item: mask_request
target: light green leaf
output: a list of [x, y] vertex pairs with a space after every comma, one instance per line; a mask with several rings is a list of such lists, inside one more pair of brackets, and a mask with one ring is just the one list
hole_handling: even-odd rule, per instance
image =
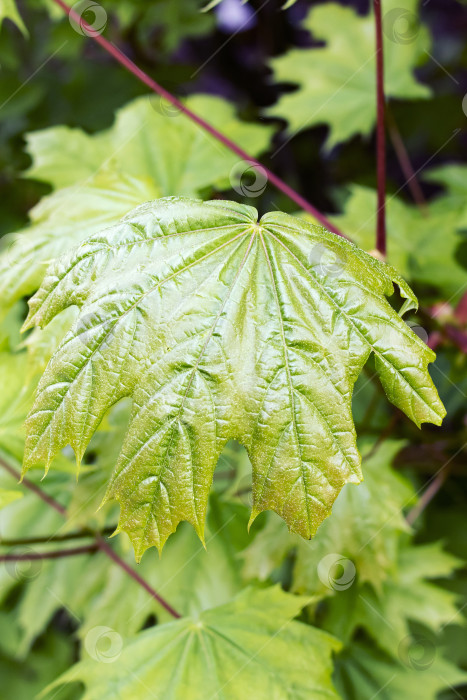
[[[82, 640], [96, 626], [103, 625], [126, 637], [136, 634], [151, 616], [157, 616], [158, 623], [173, 620], [166, 610], [141, 587], [103, 553], [93, 553], [63, 559], [43, 560], [22, 579], [19, 574], [16, 583], [22, 582], [22, 592], [15, 608], [15, 615], [19, 628], [19, 637], [15, 651], [18, 656], [25, 655], [34, 641], [46, 628], [55, 614], [64, 607], [79, 626], [77, 633]], [[137, 572], [178, 611], [185, 615], [192, 615], [229, 601], [244, 585], [237, 557], [238, 553], [246, 544], [248, 515], [245, 508], [222, 503], [212, 496], [207, 521], [207, 550], [203, 548], [191, 527], [184, 523], [167, 544], [161, 557], [145, 557]], [[16, 537], [25, 530], [20, 524], [20, 515], [31, 507], [31, 499], [26, 494], [27, 504], [12, 513], [12, 522], [6, 522], [5, 527], [8, 537]], [[39, 532], [51, 509], [36, 498], [32, 505], [32, 509]], [[68, 522], [59, 528], [51, 529], [50, 534], [79, 530], [79, 523], [73, 512], [68, 509]], [[130, 564], [133, 557], [127, 538], [118, 540], [117, 552]], [[76, 543], [85, 545], [91, 541], [88, 537]], [[39, 551], [46, 551], [47, 545], [38, 546]]]
[[[23, 497], [14, 501], [6, 509], [0, 509], [0, 531], [4, 539], [30, 538], [32, 533], [36, 536], [48, 536], [52, 533], [57, 533], [63, 524], [63, 519], [57, 512], [41, 500], [33, 493], [18, 484], [16, 479], [5, 470], [0, 467], [0, 488], [10, 490], [21, 490]], [[0, 604], [4, 601], [11, 589], [28, 578], [28, 570], [23, 578], [21, 574], [21, 568], [18, 576], [4, 563], [0, 563]], [[46, 487], [46, 492], [63, 503], [66, 497], [67, 484], [63, 474], [54, 472]], [[17, 463], [6, 453], [1, 450], [0, 455], [18, 469]], [[37, 474], [31, 473], [29, 478], [36, 483], [40, 480]], [[35, 574], [40, 568], [40, 561], [37, 566], [33, 566], [31, 573]]]
[[21, 498], [23, 495], [21, 491], [8, 489], [0, 488], [0, 509], [1, 509]]
[[31, 407], [35, 389], [38, 381], [24, 385], [27, 359], [25, 353], [11, 354], [3, 351], [0, 355], [0, 385], [2, 389], [0, 396], [0, 448], [20, 460], [22, 459], [24, 440], [24, 421]]
[[13, 304], [24, 296], [31, 294], [39, 287], [48, 266], [58, 256], [76, 245], [90, 235], [117, 221], [120, 217], [143, 201], [159, 195], [150, 183], [132, 178], [98, 175], [85, 184], [62, 189], [44, 198], [40, 202], [30, 213], [32, 223], [30, 227], [12, 235], [5, 236], [2, 240], [2, 252], [0, 256], [0, 317], [6, 314]]
[[[161, 196], [198, 194], [204, 187], [228, 184], [230, 171], [240, 158], [155, 94], [136, 99], [117, 111], [114, 125], [108, 130], [91, 136], [78, 129], [71, 129], [61, 126], [31, 133], [28, 137], [28, 151], [33, 159], [33, 165], [27, 172], [28, 176], [49, 182], [57, 189], [79, 183], [83, 184], [97, 173], [133, 177], [150, 183]], [[267, 149], [274, 127], [243, 122], [236, 117], [233, 106], [221, 98], [205, 95], [192, 95], [185, 101], [186, 105], [251, 154], [256, 155]]]
[[278, 587], [262, 591], [248, 590], [226, 605], [209, 610], [193, 618], [186, 618], [150, 629], [125, 644], [114, 663], [105, 663], [89, 658], [72, 667], [51, 686], [51, 690], [61, 683], [80, 681], [87, 687], [81, 700], [109, 700], [117, 696], [122, 700], [144, 700], [152, 693], [165, 700], [204, 700], [216, 697], [232, 700], [251, 697], [257, 700], [321, 700], [325, 698], [338, 700], [330, 679], [332, 668], [331, 653], [339, 648], [338, 641], [318, 629], [293, 621], [306, 600], [284, 593]]
[[344, 653], [338, 662], [335, 680], [338, 689], [347, 700], [373, 700], [377, 697], [383, 700], [414, 700], [419, 697], [425, 700], [439, 700], [440, 692], [467, 682], [467, 673], [461, 670], [441, 656], [436, 646], [425, 643], [417, 646], [417, 638], [407, 640], [409, 655], [401, 653], [402, 658], [398, 663], [388, 658], [373, 647], [355, 641]]
[[51, 321], [46, 328], [42, 329], [38, 327], [34, 328], [24, 341], [24, 346], [27, 350], [27, 359], [25, 377], [25, 381], [29, 382], [37, 375], [43, 373], [51, 357], [59, 345], [65, 334], [70, 328], [77, 314], [77, 309], [72, 307]]
[[[182, 114], [173, 113], [155, 96], [138, 98], [118, 111], [114, 125], [109, 130], [91, 136], [78, 129], [59, 126], [28, 134], [28, 149], [34, 163], [27, 172], [27, 176], [47, 181], [59, 190], [44, 198], [31, 212], [31, 227], [2, 239], [2, 253], [0, 257], [0, 319], [16, 300], [32, 293], [39, 287], [48, 265], [63, 252], [73, 247], [90, 235], [117, 221], [137, 205], [160, 196], [176, 193], [193, 195], [208, 187], [228, 188], [230, 171], [239, 159]], [[187, 99], [188, 105], [254, 156], [266, 149], [273, 131], [272, 127], [241, 122], [236, 117], [232, 106], [220, 98], [198, 95]]]
[[335, 595], [328, 603], [328, 608], [322, 619], [323, 627], [343, 640], [349, 640], [356, 629], [363, 628], [370, 634], [380, 648], [395, 658], [399, 658], [401, 641], [410, 635], [410, 621], [420, 623], [434, 632], [456, 619], [459, 611], [456, 603], [457, 595], [436, 584], [428, 579], [452, 576], [453, 570], [462, 566], [462, 561], [443, 551], [440, 542], [427, 545], [408, 545], [402, 546], [396, 560], [395, 572], [384, 581], [380, 592], [365, 583], [362, 587], [358, 581]]
[[446, 189], [446, 194], [438, 200], [445, 203], [447, 212], [451, 208], [458, 214], [457, 223], [457, 228], [462, 229], [467, 229], [467, 166], [459, 164], [447, 164], [433, 169], [423, 174], [423, 179], [432, 182], [442, 184]]
[[[377, 371], [389, 399], [415, 421], [440, 423], [445, 412], [426, 368], [435, 356], [385, 300], [397, 284], [409, 308], [417, 303], [411, 291], [393, 269], [326, 230], [278, 212], [265, 215], [258, 224], [257, 210], [231, 202], [167, 198], [143, 205], [101, 235], [95, 236], [51, 267], [40, 290], [31, 301], [26, 327], [47, 325], [60, 311], [77, 304], [81, 312], [47, 367], [28, 421], [24, 469], [50, 464], [54, 455], [69, 443], [80, 462], [90, 439], [110, 407], [125, 396], [134, 400], [130, 423], [107, 494], [121, 505], [120, 528], [130, 534], [138, 559], [149, 545], [162, 546], [181, 520], [188, 520], [202, 538], [207, 500], [218, 456], [228, 439], [238, 439], [248, 450], [253, 469], [253, 520], [261, 510], [276, 510], [292, 530], [309, 539], [326, 516], [344, 483], [361, 481], [360, 459], [351, 412], [352, 387], [370, 354], [374, 352]], [[330, 254], [334, 264], [322, 263]]]
[[93, 177], [108, 165], [107, 161], [111, 155], [112, 141], [108, 131], [91, 135], [80, 129], [59, 125], [31, 132], [26, 135], [27, 151], [33, 160], [32, 164], [25, 173], [27, 177], [44, 181], [52, 185], [54, 189], [61, 189], [77, 183], [83, 183], [89, 178]]
[[[312, 32], [314, 38], [327, 42], [325, 47], [292, 50], [271, 62], [276, 82], [299, 84], [298, 90], [281, 96], [279, 103], [268, 110], [268, 114], [286, 119], [291, 133], [325, 122], [330, 128], [327, 144], [328, 149], [358, 133], [366, 135], [372, 131], [376, 118], [375, 77], [375, 32], [373, 15], [362, 17], [352, 8], [333, 3], [312, 7], [303, 27]], [[430, 44], [427, 29], [418, 25], [417, 0], [382, 0], [384, 36], [385, 88], [386, 96], [401, 99], [417, 99], [430, 97], [430, 89], [416, 81], [412, 70], [426, 57]]]
[[18, 10], [15, 0], [0, 0], [0, 29], [4, 19], [8, 19], [14, 22], [21, 31], [26, 38], [29, 35], [28, 31]]
[[128, 29], [126, 30], [136, 32], [141, 44], [145, 45], [152, 36], [157, 32], [157, 49], [161, 50], [164, 57], [168, 56], [179, 45], [182, 40], [204, 35], [213, 30], [215, 26], [214, 16], [203, 13], [204, 0], [196, 0], [188, 3], [184, 0], [159, 0], [149, 3], [145, 0], [110, 0], [106, 5], [106, 9], [112, 8], [112, 14], [118, 17], [120, 25]]

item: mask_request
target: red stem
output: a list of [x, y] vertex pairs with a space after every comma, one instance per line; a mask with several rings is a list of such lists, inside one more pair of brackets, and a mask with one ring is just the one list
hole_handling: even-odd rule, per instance
[[[35, 484], [28, 479], [23, 477], [22, 481], [23, 485], [36, 494], [40, 498], [63, 516], [66, 517], [66, 509], [61, 504], [51, 497]], [[0, 457], [0, 463], [3, 468], [19, 481], [21, 480], [21, 474], [4, 460], [4, 459]]]
[[175, 618], [180, 618], [181, 616], [174, 608], [151, 587], [143, 578], [122, 559], [117, 554], [101, 536], [95, 536], [100, 549], [103, 551], [129, 575], [136, 581], [154, 598], [161, 604], [169, 614]]
[[385, 208], [386, 186], [386, 155], [385, 132], [385, 106], [384, 83], [384, 65], [383, 46], [381, 0], [373, 0], [374, 13], [375, 17], [376, 43], [376, 73], [377, 119], [376, 135], [377, 179], [378, 187], [377, 220], [376, 247], [379, 252], [384, 256], [386, 255], [386, 215]]
[[30, 561], [48, 559], [54, 559], [94, 552], [100, 549], [98, 542], [94, 543], [94, 544], [65, 549], [48, 551], [49, 552], [35, 552], [19, 554], [12, 554], [0, 555], [0, 562], [15, 561]]
[[428, 213], [426, 200], [410, 159], [409, 155], [394, 118], [390, 110], [386, 108], [386, 121], [390, 138], [402, 171], [405, 177], [413, 199], [425, 217]]
[[[95, 547], [101, 550], [139, 584], [156, 600], [165, 608], [167, 612], [175, 618], [179, 618], [182, 616], [166, 601], [133, 569], [122, 559], [113, 550], [100, 535], [96, 534], [96, 543]], [[67, 510], [35, 484], [27, 479], [23, 478], [22, 482], [24, 486], [33, 492], [40, 498], [50, 506], [54, 508], [65, 518]], [[13, 467], [0, 457], [0, 464], [13, 476], [19, 481], [21, 477], [20, 473]], [[43, 558], [44, 555], [38, 555], [32, 558]], [[15, 555], [14, 560], [19, 559]], [[89, 551], [88, 546], [85, 551]], [[62, 552], [67, 550], [60, 550]]]
[[186, 106], [179, 100], [155, 81], [140, 68], [118, 48], [94, 30], [92, 26], [62, 0], [52, 0], [58, 5], [80, 26], [89, 31], [88, 36], [97, 42], [123, 66], [151, 89], [177, 108], [181, 112], [242, 159], [248, 161], [263, 174], [266, 174], [267, 178], [274, 186], [285, 194], [301, 208], [309, 213], [330, 231], [342, 237], [347, 238], [330, 220], [303, 197], [259, 161], [252, 157], [234, 142]]
[[72, 540], [94, 538], [98, 535], [111, 534], [115, 532], [116, 526], [108, 527], [104, 528], [98, 532], [96, 531], [84, 529], [69, 533], [58, 535], [58, 534], [24, 538], [17, 538], [13, 539], [7, 538], [0, 538], [0, 546], [6, 546], [10, 547], [21, 546], [30, 546], [38, 544], [48, 544], [51, 542], [64, 542]]
[[449, 468], [444, 468], [432, 481], [423, 493], [419, 501], [409, 512], [406, 517], [407, 522], [411, 527], [439, 491], [445, 482], [449, 473]]

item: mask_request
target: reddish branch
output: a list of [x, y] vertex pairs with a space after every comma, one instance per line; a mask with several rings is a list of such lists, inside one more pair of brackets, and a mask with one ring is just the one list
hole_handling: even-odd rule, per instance
[[96, 538], [100, 549], [104, 552], [129, 575], [137, 582], [154, 598], [161, 604], [169, 614], [175, 618], [180, 618], [181, 616], [174, 608], [151, 587], [144, 579], [121, 558], [116, 553], [103, 538], [98, 535]]
[[[93, 550], [101, 550], [151, 595], [169, 614], [175, 618], [181, 618], [180, 614], [163, 598], [131, 567], [120, 557], [116, 553], [99, 534], [95, 534], [96, 543], [92, 545]], [[22, 482], [24, 486], [33, 492], [50, 506], [54, 508], [64, 517], [66, 517], [66, 509], [30, 480], [23, 478]], [[0, 464], [13, 476], [19, 481], [21, 477], [20, 473], [13, 467], [0, 457]], [[23, 558], [36, 559], [41, 559], [54, 553], [50, 552], [45, 554], [29, 555], [24, 555]], [[77, 550], [90, 551], [89, 546], [73, 549], [74, 553], [78, 553]], [[18, 561], [21, 555], [5, 555], [13, 557], [12, 561]], [[61, 550], [54, 558], [61, 555], [68, 550]]]
[[62, 0], [52, 0], [58, 5], [80, 26], [87, 30], [87, 35], [98, 43], [123, 66], [148, 87], [176, 108], [204, 130], [243, 160], [247, 160], [261, 173], [266, 175], [270, 183], [285, 194], [301, 208], [309, 213], [326, 228], [339, 236], [346, 237], [331, 221], [303, 197], [270, 170], [263, 165], [256, 159], [252, 157], [233, 141], [186, 106], [179, 100], [155, 81], [139, 67], [117, 47], [95, 31], [89, 23]]
[[112, 534], [115, 530], [116, 526], [105, 528], [98, 532], [92, 530], [84, 529], [69, 533], [58, 535], [59, 534], [24, 538], [16, 538], [12, 539], [8, 538], [0, 538], [0, 546], [7, 546], [11, 547], [18, 546], [28, 546], [37, 544], [41, 544], [53, 542], [62, 542], [79, 539], [94, 538], [98, 535]]
[[54, 559], [90, 553], [99, 550], [99, 544], [96, 542], [92, 544], [73, 548], [54, 550], [42, 552], [32, 552], [13, 554], [0, 555], [0, 562], [17, 561], [30, 561], [48, 559]]
[[[34, 493], [51, 507], [53, 508], [63, 516], [66, 516], [66, 509], [59, 503], [27, 478], [23, 477], [22, 482], [26, 487]], [[10, 465], [0, 456], [0, 463], [3, 468], [19, 481], [21, 477], [20, 473]]]
[[377, 171], [378, 198], [377, 207], [377, 223], [376, 248], [384, 257], [386, 254], [386, 213], [385, 208], [386, 186], [386, 155], [385, 132], [385, 106], [384, 83], [384, 64], [381, 7], [381, 0], [373, 0], [375, 20], [376, 40], [376, 78], [377, 116], [376, 139]]
[[393, 116], [390, 110], [386, 108], [386, 119], [389, 135], [402, 171], [414, 200], [423, 215], [427, 215], [427, 204], [422, 189], [418, 180], [405, 145]]
[[412, 526], [414, 523], [439, 491], [445, 482], [450, 470], [446, 465], [431, 482], [422, 495], [417, 504], [406, 516], [407, 523]]

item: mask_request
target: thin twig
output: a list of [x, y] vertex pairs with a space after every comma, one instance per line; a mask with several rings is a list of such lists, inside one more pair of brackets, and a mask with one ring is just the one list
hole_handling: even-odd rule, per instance
[[[96, 533], [96, 547], [102, 551], [139, 584], [175, 618], [180, 619], [181, 615], [163, 598], [133, 569], [122, 559], [121, 559], [100, 535]], [[22, 484], [29, 489], [50, 506], [58, 510], [65, 519], [67, 510], [35, 484], [27, 479], [23, 479]], [[10, 465], [0, 456], [0, 464], [12, 475], [19, 481], [21, 477], [20, 472]]]
[[377, 206], [377, 221], [376, 248], [384, 257], [386, 254], [386, 155], [385, 132], [385, 106], [384, 83], [384, 65], [383, 46], [382, 23], [381, 0], [373, 0], [375, 22], [376, 44], [376, 85], [377, 115], [376, 142], [378, 199]]
[[259, 161], [251, 156], [233, 141], [194, 112], [164, 88], [155, 81], [118, 48], [93, 29], [89, 23], [62, 0], [52, 0], [59, 6], [81, 27], [85, 30], [87, 35], [98, 43], [123, 66], [142, 82], [168, 102], [174, 106], [182, 113], [243, 160], [248, 161], [256, 170], [265, 175], [274, 186], [285, 194], [301, 208], [309, 213], [330, 231], [342, 237], [347, 238], [330, 220], [303, 197]]
[[9, 546], [24, 546], [54, 542], [61, 542], [79, 539], [94, 538], [98, 535], [110, 535], [115, 531], [116, 526], [111, 527], [107, 527], [98, 532], [90, 529], [83, 529], [79, 531], [58, 535], [40, 536], [36, 537], [24, 538], [8, 539], [0, 538], [0, 546], [4, 547]]
[[450, 467], [448, 466], [441, 470], [437, 476], [432, 481], [426, 489], [417, 503], [409, 512], [406, 517], [407, 522], [411, 527], [439, 491], [445, 482], [450, 471]]
[[394, 117], [390, 110], [386, 107], [386, 121], [390, 138], [402, 171], [406, 180], [414, 201], [417, 205], [424, 216], [427, 216], [428, 213], [426, 200], [419, 182], [417, 178], [408, 153]]
[[[23, 477], [22, 481], [23, 485], [36, 494], [40, 498], [63, 516], [66, 517], [66, 509], [60, 503], [50, 496], [48, 494], [27, 478]], [[21, 474], [9, 464], [0, 456], [0, 465], [14, 477], [19, 481], [21, 481]]]
[[95, 543], [88, 545], [73, 548], [63, 549], [41, 552], [33, 552], [13, 554], [0, 555], [0, 562], [17, 561], [30, 561], [48, 559], [59, 559], [59, 558], [85, 554], [97, 551], [101, 548], [96, 541]]
[[168, 613], [175, 618], [180, 618], [181, 616], [173, 607], [152, 588], [148, 583], [115, 552], [102, 537], [96, 535], [96, 540], [101, 550], [103, 551], [129, 575], [137, 582], [154, 598], [155, 598]]

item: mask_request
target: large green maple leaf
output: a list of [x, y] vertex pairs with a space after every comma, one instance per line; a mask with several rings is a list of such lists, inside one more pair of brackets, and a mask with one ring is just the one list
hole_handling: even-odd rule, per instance
[[[327, 144], [328, 148], [359, 133], [365, 135], [370, 133], [376, 121], [375, 72], [376, 57], [374, 19], [372, 15], [362, 17], [354, 9], [331, 3], [312, 8], [303, 25], [316, 39], [326, 41], [326, 46], [307, 49], [295, 49], [271, 61], [276, 82], [298, 84], [299, 88], [294, 92], [283, 95], [278, 103], [268, 110], [268, 114], [286, 119], [291, 133], [325, 122], [330, 128]], [[382, 5], [384, 30], [385, 88], [386, 96], [401, 99], [417, 99], [430, 97], [430, 90], [415, 79], [413, 70], [421, 60], [426, 59], [430, 43], [427, 30], [418, 25], [417, 12], [418, 0], [383, 0]]]
[[197, 616], [161, 625], [145, 631], [126, 643], [120, 653], [107, 657], [108, 663], [98, 662], [99, 651], [88, 644], [93, 658], [88, 658], [72, 667], [53, 683], [50, 690], [61, 684], [82, 681], [86, 687], [82, 700], [108, 700], [117, 697], [123, 700], [144, 700], [149, 696], [173, 700], [205, 700], [218, 697], [227, 700], [252, 697], [256, 700], [309, 700], [339, 700], [331, 681], [332, 663], [330, 654], [340, 648], [339, 642], [327, 633], [293, 620], [300, 611], [307, 599], [287, 594], [276, 587], [261, 591], [248, 589], [231, 602], [204, 612]]
[[395, 270], [322, 228], [278, 212], [266, 214], [259, 222], [256, 210], [233, 202], [167, 198], [138, 207], [117, 225], [90, 239], [52, 266], [31, 302], [26, 327], [46, 324], [68, 306], [78, 305], [80, 313], [52, 358], [40, 382], [35, 404], [28, 418], [24, 468], [50, 464], [56, 452], [70, 443], [79, 463], [89, 441], [108, 409], [123, 397], [132, 397], [133, 405], [129, 426], [108, 490], [108, 497], [117, 499], [121, 505], [120, 528], [130, 533], [138, 558], [152, 544], [160, 548], [182, 519], [190, 522], [202, 538], [207, 500], [217, 458], [228, 439], [238, 439], [248, 450], [253, 469], [253, 520], [261, 510], [274, 509], [294, 531], [309, 539], [328, 513], [343, 484], [362, 480], [351, 409], [352, 388], [371, 352], [388, 398], [418, 424], [427, 421], [440, 424], [445, 412], [426, 368], [435, 354], [416, 336], [384, 297], [393, 293], [395, 282], [405, 300], [402, 311], [416, 306], [416, 298]]

